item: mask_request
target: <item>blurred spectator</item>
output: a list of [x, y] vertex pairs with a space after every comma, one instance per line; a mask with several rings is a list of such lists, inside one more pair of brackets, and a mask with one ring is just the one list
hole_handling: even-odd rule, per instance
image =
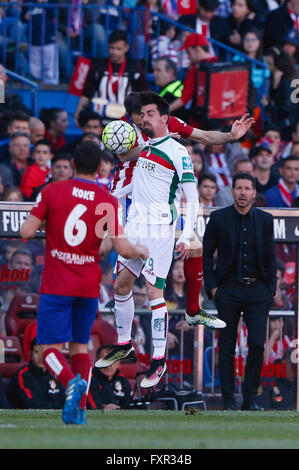
[[19, 249], [14, 252], [11, 257], [10, 262], [10, 268], [13, 270], [25, 271], [29, 271], [29, 279], [26, 283], [27, 292], [28, 291], [33, 293], [37, 293], [40, 285], [40, 275], [37, 271], [34, 266], [34, 258], [33, 254], [30, 250], [23, 248], [24, 249]]
[[[214, 198], [214, 202], [215, 206], [219, 207], [223, 207], [231, 205], [234, 203], [231, 190], [231, 185], [227, 186], [223, 186], [216, 194]], [[249, 159], [243, 158], [236, 162], [233, 170], [232, 175], [233, 176], [238, 173], [247, 173], [253, 175], [254, 171], [253, 164]]]
[[44, 367], [39, 357], [38, 347], [35, 338], [31, 343], [31, 359], [28, 365], [23, 366], [21, 369], [12, 376], [9, 382], [7, 392], [8, 398], [13, 408], [22, 409], [62, 409], [65, 401], [65, 389], [51, 375]]
[[[251, 27], [241, 38], [241, 51], [247, 55], [251, 59], [263, 62], [263, 40], [261, 32], [256, 28]], [[264, 68], [260, 67], [253, 62], [251, 65], [251, 82], [253, 87], [254, 95], [254, 103], [259, 105], [262, 96], [268, 94], [269, 83], [270, 73], [267, 67]], [[233, 61], [244, 62], [245, 58], [239, 54], [235, 54], [233, 57]]]
[[219, 145], [210, 145], [206, 147], [206, 152], [205, 152], [208, 170], [215, 175], [218, 189], [222, 188], [224, 186], [230, 186], [232, 181], [231, 174], [228, 164], [226, 152], [226, 147], [223, 143]]
[[285, 350], [282, 360], [274, 362], [280, 366], [280, 370], [285, 372], [280, 376], [276, 376], [269, 378], [266, 377], [262, 382], [259, 391], [257, 399], [257, 403], [265, 409], [278, 410], [293, 410], [295, 407], [295, 402], [294, 398], [295, 394], [295, 379], [296, 375], [294, 362], [292, 359], [292, 354], [295, 353], [295, 348], [290, 347]]
[[285, 273], [285, 264], [279, 259], [277, 259], [277, 268], [276, 272], [277, 280], [277, 286], [275, 295], [273, 298], [273, 304], [272, 309], [275, 310], [289, 310], [290, 307], [288, 299], [285, 293], [283, 288], [284, 286], [284, 282], [283, 278]]
[[113, 275], [113, 267], [111, 264], [108, 256], [106, 256], [101, 259], [100, 265], [102, 273], [102, 277], [100, 287], [99, 304], [99, 308], [101, 311], [101, 307], [105, 307], [113, 298], [113, 286], [114, 282]]
[[217, 183], [216, 176], [212, 173], [204, 173], [199, 177], [198, 182], [199, 202], [205, 207], [211, 207], [215, 206], [214, 202], [213, 202], [215, 195], [217, 191]]
[[191, 67], [186, 76], [183, 83], [184, 86], [181, 98], [176, 98], [170, 105], [169, 109], [171, 114], [184, 106], [192, 100], [192, 116], [195, 121], [200, 113], [197, 103], [197, 99], [199, 84], [198, 72], [202, 63], [211, 57], [209, 51], [207, 38], [201, 34], [193, 33], [186, 37], [184, 44], [181, 48], [181, 50], [186, 50], [191, 63]]
[[129, 50], [128, 38], [125, 31], [115, 30], [109, 37], [109, 58], [103, 60], [99, 59], [93, 61], [87, 77], [84, 89], [76, 110], [75, 117], [77, 124], [80, 111], [87, 106], [93, 98], [101, 98], [108, 103], [116, 103], [123, 105], [125, 97], [132, 91], [140, 91], [146, 88], [146, 80], [145, 73], [142, 67], [134, 61], [126, 57]]
[[268, 141], [264, 139], [263, 141], [258, 142], [252, 153], [252, 160], [254, 167], [254, 175], [256, 179], [256, 187], [257, 193], [264, 194], [267, 190], [271, 188], [277, 184], [279, 179], [278, 175], [274, 172], [272, 168], [274, 161], [273, 153], [272, 152], [271, 147]]
[[265, 345], [264, 357], [264, 361], [272, 363], [278, 359], [282, 359], [285, 350], [291, 346], [292, 341], [289, 337], [284, 330], [284, 321], [283, 317], [279, 316], [270, 316], [269, 319], [269, 336], [268, 340]]
[[[102, 134], [103, 128], [101, 118], [99, 114], [85, 107], [80, 113], [78, 117], [78, 127], [82, 130], [83, 134], [92, 133], [97, 135], [98, 141]], [[65, 145], [60, 152], [73, 153], [76, 147], [82, 140], [83, 135], [77, 140], [73, 141]]]
[[27, 199], [27, 200], [31, 200], [31, 197], [35, 189], [45, 184], [50, 172], [50, 162], [53, 157], [52, 148], [50, 142], [46, 139], [38, 141], [35, 145], [32, 156], [34, 161], [34, 163], [27, 168], [24, 172], [22, 176], [20, 184], [20, 188], [23, 194]]
[[142, 60], [146, 59], [147, 53], [147, 45], [146, 40], [148, 35], [148, 39], [152, 39], [154, 35], [159, 19], [158, 17], [150, 14], [151, 12], [155, 12], [165, 14], [163, 9], [161, 0], [138, 0], [137, 7], [146, 7], [136, 11], [137, 17], [136, 32], [133, 33], [137, 36], [133, 45], [132, 56], [138, 60]]
[[5, 138], [0, 141], [0, 163], [10, 163], [9, 147], [9, 143], [11, 136], [17, 132], [21, 132], [30, 135], [29, 119], [30, 119], [29, 115], [23, 112], [15, 112], [8, 118], [7, 122], [6, 133]]
[[[229, 29], [226, 19], [220, 16], [216, 15], [217, 8], [219, 7], [219, 0], [201, 0], [198, 4], [198, 8], [197, 15], [183, 15], [180, 19], [180, 23], [189, 27], [195, 30], [195, 32], [204, 36], [208, 39], [211, 38], [224, 43], [228, 43]], [[214, 57], [215, 53], [212, 44], [208, 42], [210, 57]], [[221, 55], [219, 58], [222, 59]], [[219, 51], [220, 55], [221, 51]]]
[[298, 78], [299, 76], [293, 59], [288, 54], [275, 47], [266, 52], [266, 59], [268, 67], [271, 72], [271, 80], [269, 98], [264, 95], [262, 99], [262, 103], [265, 108], [265, 111], [268, 117], [271, 122], [278, 125], [281, 131], [282, 139], [287, 141], [292, 139], [292, 130], [299, 117], [297, 104], [292, 99], [292, 94], [293, 90], [292, 83], [293, 79]]
[[291, 148], [291, 155], [297, 156], [299, 159], [299, 140], [298, 142], [294, 142]]
[[44, 139], [45, 135], [45, 131], [46, 131], [44, 123], [39, 119], [35, 117], [31, 117], [29, 121], [30, 131], [30, 137], [32, 145], [35, 145], [39, 140]]
[[107, 190], [109, 193], [111, 189], [111, 184], [114, 177], [112, 171], [114, 167], [114, 158], [112, 153], [107, 150], [103, 150], [102, 153], [102, 157], [100, 166], [96, 180], [100, 187]]
[[257, 193], [254, 202], [254, 207], [267, 207], [267, 201], [265, 195], [261, 193]]
[[24, 244], [23, 240], [18, 239], [10, 240], [2, 239], [1, 248], [0, 267], [4, 265], [6, 265], [8, 269], [11, 269], [11, 263], [10, 265], [11, 258], [14, 252], [16, 251], [24, 248]]
[[[95, 409], [115, 410], [116, 409], [128, 409], [131, 402], [133, 394], [129, 381], [124, 376], [120, 375], [118, 368], [119, 366], [119, 360], [110, 366], [105, 368], [93, 368], [92, 375], [88, 397], [88, 408]], [[102, 358], [110, 352], [113, 345], [103, 345], [97, 350], [96, 357], [97, 360]]]
[[265, 24], [264, 35], [264, 45], [265, 49], [275, 46], [281, 46], [285, 37], [289, 32], [292, 28], [298, 29], [299, 4], [298, 0], [286, 0], [288, 1], [282, 2], [281, 6], [273, 11], [271, 11], [267, 17]]
[[185, 308], [186, 306], [185, 278], [184, 273], [184, 263], [181, 259], [177, 260], [174, 259], [172, 263], [166, 284], [165, 293], [165, 299], [168, 309]]
[[30, 155], [30, 139], [28, 133], [17, 132], [11, 136], [9, 143], [9, 153], [10, 159], [6, 159], [5, 163], [11, 171], [14, 186], [19, 186], [22, 176], [25, 170], [33, 161]]
[[31, 196], [31, 200], [35, 200], [38, 194], [46, 184], [48, 184], [54, 181], [64, 181], [72, 178], [73, 174], [73, 170], [71, 160], [71, 155], [63, 153], [57, 153], [51, 161], [51, 167], [49, 180], [47, 182], [36, 188], [34, 190]]
[[283, 51], [287, 53], [289, 56], [293, 57], [296, 64], [298, 69], [299, 65], [299, 30], [294, 28], [294, 29], [290, 30], [288, 34], [284, 37], [283, 41], [282, 46]]
[[160, 58], [167, 58], [178, 66], [179, 62], [177, 52], [172, 42], [176, 35], [176, 30], [175, 25], [165, 21], [160, 20], [157, 28], [159, 31], [159, 36], [154, 39], [150, 42], [151, 51], [151, 64], [153, 69], [154, 67], [155, 61]]
[[22, 193], [18, 187], [12, 186], [5, 189], [2, 196], [2, 201], [13, 202], [23, 202], [23, 197]]
[[290, 261], [285, 263], [285, 271], [283, 277], [283, 278], [285, 293], [289, 301], [289, 304], [291, 308], [295, 308], [295, 301], [296, 287], [295, 283], [296, 269], [296, 264], [294, 261]]
[[240, 49], [242, 45], [242, 37], [251, 29], [256, 25], [254, 21], [255, 13], [255, 3], [251, 0], [232, 0], [232, 14], [227, 18], [227, 22], [229, 30], [228, 44], [232, 47], [236, 49]]
[[279, 180], [278, 184], [270, 189], [265, 193], [266, 198], [268, 207], [291, 207], [292, 201], [295, 197], [299, 196], [299, 187], [298, 183], [299, 175], [299, 157], [293, 156], [289, 156], [282, 161], [282, 165], [280, 169], [281, 178]]
[[281, 138], [281, 134], [279, 126], [276, 125], [270, 122], [266, 126], [263, 136], [263, 140], [265, 140], [269, 142], [272, 153], [274, 157], [274, 163], [280, 162], [279, 161], [286, 151], [287, 152], [286, 156], [290, 154], [291, 153], [287, 150], [288, 144], [288, 142], [283, 141]]
[[29, 22], [28, 27], [29, 31], [28, 35], [31, 42], [29, 49], [29, 66], [32, 77], [38, 80], [42, 80], [46, 84], [56, 85], [59, 83], [58, 48], [56, 38], [56, 22], [55, 9], [51, 6], [45, 8], [41, 8], [37, 5], [44, 3], [48, 3], [48, 0], [30, 0], [31, 7], [26, 7], [26, 0], [25, 0], [24, 7], [24, 20]]
[[69, 123], [68, 117], [68, 113], [62, 108], [42, 108], [40, 112], [40, 119], [44, 122], [46, 129], [45, 138], [49, 140], [52, 146], [53, 154], [59, 152], [66, 143], [64, 135], [67, 130]]

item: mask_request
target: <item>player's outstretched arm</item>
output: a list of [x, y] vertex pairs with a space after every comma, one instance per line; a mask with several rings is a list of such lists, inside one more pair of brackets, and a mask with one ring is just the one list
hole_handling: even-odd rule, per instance
[[42, 225], [42, 221], [40, 219], [33, 215], [29, 214], [28, 218], [26, 219], [21, 228], [20, 231], [21, 236], [25, 239], [30, 239], [35, 237], [36, 232], [40, 227]]
[[138, 158], [142, 150], [142, 147], [137, 147], [139, 146], [135, 147], [134, 147], [127, 152], [123, 154], [117, 154], [118, 157], [121, 162], [123, 162], [135, 160]]
[[238, 140], [244, 136], [252, 126], [255, 122], [253, 118], [247, 113], [238, 120], [234, 121], [230, 132], [210, 131], [205, 131], [200, 129], [194, 128], [191, 135], [190, 134], [190, 139], [203, 144], [208, 145], [214, 144], [215, 145], [220, 144], [224, 144], [232, 142]]

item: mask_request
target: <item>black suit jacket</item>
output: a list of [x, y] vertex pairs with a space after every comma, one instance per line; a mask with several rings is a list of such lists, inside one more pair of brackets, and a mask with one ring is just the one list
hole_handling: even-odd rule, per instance
[[289, 14], [286, 2], [282, 6], [270, 12], [268, 16], [265, 24], [264, 35], [264, 48], [265, 52], [268, 48], [275, 46], [281, 46], [283, 39], [293, 27], [293, 21]]
[[[238, 238], [236, 223], [236, 218], [233, 213], [234, 205], [212, 212], [209, 222], [206, 228], [203, 240], [203, 267], [205, 287], [208, 293], [214, 288], [218, 287], [226, 281], [230, 279], [236, 246]], [[255, 229], [257, 256], [261, 278], [266, 284], [273, 295], [276, 290], [276, 259], [273, 235], [273, 218], [271, 214], [253, 207], [253, 215], [255, 222]], [[217, 259], [216, 266], [214, 266], [214, 254], [217, 249]]]

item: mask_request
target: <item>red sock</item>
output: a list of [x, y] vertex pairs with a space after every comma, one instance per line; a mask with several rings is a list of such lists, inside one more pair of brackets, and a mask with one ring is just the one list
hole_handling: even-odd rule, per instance
[[186, 311], [190, 316], [194, 316], [201, 309], [199, 301], [201, 286], [202, 288], [203, 271], [202, 256], [199, 257], [190, 257], [184, 261], [184, 273], [186, 281], [186, 292], [187, 302]]
[[43, 357], [43, 363], [46, 368], [51, 374], [55, 378], [66, 388], [69, 381], [75, 377], [75, 375], [71, 369], [68, 363], [66, 358], [62, 352], [55, 348], [49, 348], [44, 352]]
[[87, 382], [87, 389], [80, 402], [80, 408], [86, 409], [86, 405], [88, 392], [91, 376], [92, 366], [90, 358], [88, 354], [80, 353], [76, 354], [71, 357], [71, 368], [75, 375], [76, 374], [80, 374], [83, 379]]

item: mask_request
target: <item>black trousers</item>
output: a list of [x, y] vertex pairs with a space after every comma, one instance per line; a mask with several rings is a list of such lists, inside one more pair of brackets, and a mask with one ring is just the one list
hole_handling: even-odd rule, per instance
[[267, 317], [273, 301], [272, 294], [265, 284], [261, 281], [246, 286], [234, 281], [228, 281], [217, 289], [215, 300], [219, 318], [226, 322], [227, 327], [219, 330], [219, 372], [222, 396], [224, 405], [234, 400], [235, 377], [234, 374], [234, 359], [237, 336], [237, 330], [241, 312], [243, 312], [243, 317], [248, 330], [248, 355], [246, 363], [245, 375], [243, 387], [243, 403], [250, 403], [255, 399], [260, 382], [260, 378], [263, 362], [264, 345], [266, 336]]

